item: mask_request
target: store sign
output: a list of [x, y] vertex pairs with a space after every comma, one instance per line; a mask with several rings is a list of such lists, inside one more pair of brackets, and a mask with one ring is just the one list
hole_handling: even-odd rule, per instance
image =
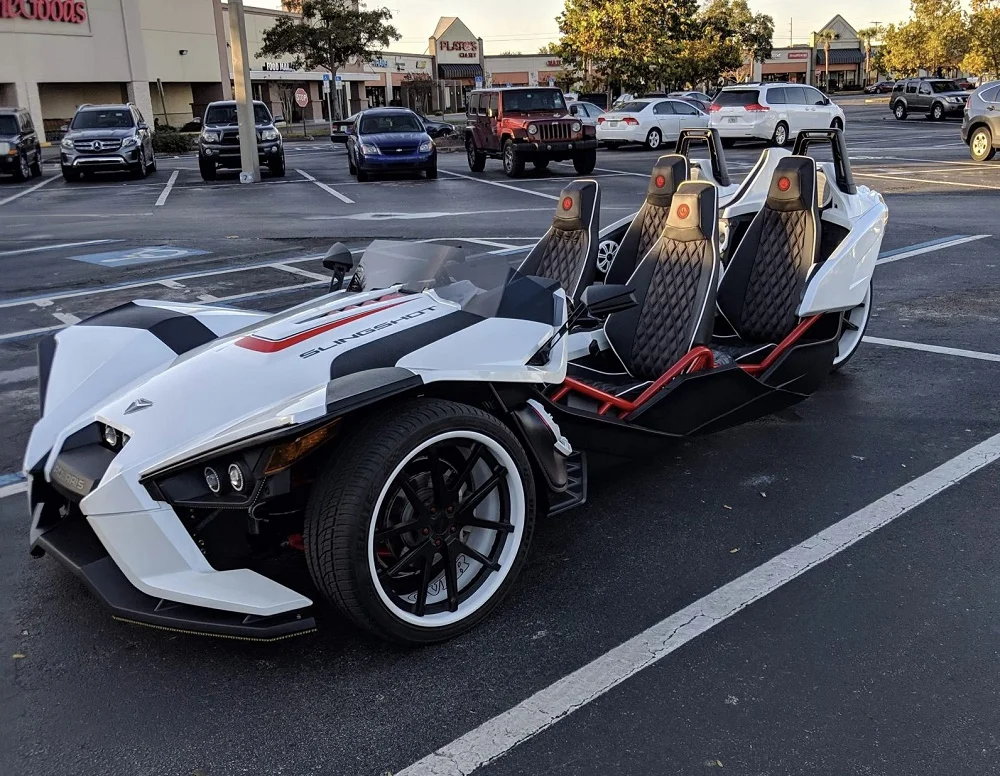
[[282, 72], [295, 72], [295, 70], [290, 62], [270, 61], [265, 61], [263, 64], [263, 71]]
[[438, 42], [439, 50], [443, 52], [450, 52], [457, 53], [458, 58], [473, 59], [478, 59], [478, 41], [447, 41], [443, 40]]
[[551, 59], [546, 62], [546, 66], [551, 67], [560, 67], [562, 63], [560, 59]]
[[373, 59], [370, 63], [372, 67], [386, 69], [389, 65], [388, 60], [383, 58], [384, 59]]
[[420, 69], [422, 70], [427, 69], [427, 60], [420, 60], [415, 62], [415, 69]]
[[86, 3], [81, 0], [0, 0], [0, 19], [14, 19], [19, 18], [33, 20], [82, 24], [86, 22], [88, 17]]
[[809, 60], [809, 52], [787, 52], [787, 60]]

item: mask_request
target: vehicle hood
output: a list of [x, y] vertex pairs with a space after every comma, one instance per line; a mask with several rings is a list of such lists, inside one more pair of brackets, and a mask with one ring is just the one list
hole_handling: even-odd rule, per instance
[[17, 134], [11, 134], [11, 135], [0, 133], [0, 142], [5, 142], [13, 144], [19, 142], [20, 136]]
[[420, 131], [413, 132], [397, 132], [387, 133], [365, 134], [360, 135], [361, 141], [366, 142], [373, 143], [380, 148], [383, 146], [392, 147], [395, 145], [418, 145], [431, 139], [426, 132]]
[[970, 92], [966, 90], [952, 90], [950, 91], [936, 93], [932, 96], [941, 97], [960, 97], [966, 99], [970, 96]]
[[532, 111], [534, 112], [521, 114], [516, 112], [504, 115], [504, 120], [509, 123], [514, 123], [525, 124], [535, 122], [540, 120], [559, 119], [575, 120], [576, 118], [566, 111]]
[[94, 129], [70, 130], [64, 137], [74, 140], [103, 139], [124, 139], [135, 134], [136, 128], [117, 129], [101, 128]]
[[[238, 129], [238, 124], [234, 123], [222, 123], [218, 124], [203, 124], [202, 128], [205, 129], [215, 130]], [[269, 128], [274, 128], [274, 123], [259, 123], [254, 126], [258, 130]]]

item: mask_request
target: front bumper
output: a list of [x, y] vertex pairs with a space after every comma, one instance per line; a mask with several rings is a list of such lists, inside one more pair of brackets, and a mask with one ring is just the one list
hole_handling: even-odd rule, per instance
[[111, 153], [94, 154], [90, 155], [72, 152], [61, 151], [61, 166], [79, 169], [122, 169], [130, 167], [138, 163], [139, 159], [139, 151], [138, 146], [127, 150]]
[[514, 141], [514, 151], [516, 158], [529, 160], [541, 157], [545, 158], [554, 157], [570, 158], [576, 153], [583, 151], [595, 150], [599, 147], [597, 138], [572, 141], [542, 141], [526, 140]]
[[[201, 143], [199, 150], [199, 158], [208, 162], [212, 162], [218, 166], [230, 168], [238, 168], [242, 166], [241, 150], [239, 146]], [[264, 164], [276, 162], [281, 158], [282, 150], [282, 144], [278, 141], [268, 141], [257, 145], [259, 163]]]
[[12, 155], [6, 155], [0, 156], [0, 174], [12, 174], [16, 172], [20, 169], [20, 153]]
[[944, 103], [944, 115], [949, 116], [964, 115], [965, 107], [965, 103], [956, 104]]
[[358, 158], [358, 168], [365, 171], [422, 171], [435, 168], [437, 163], [436, 149], [429, 152], [423, 153], [392, 155], [366, 155]]

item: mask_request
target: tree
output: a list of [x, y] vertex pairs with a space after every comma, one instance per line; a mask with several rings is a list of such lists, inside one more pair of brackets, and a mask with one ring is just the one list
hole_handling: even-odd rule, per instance
[[963, 69], [967, 72], [982, 76], [1000, 77], [1000, 0], [972, 0], [969, 18], [969, 50], [962, 62]]
[[559, 50], [559, 44], [556, 42], [549, 42], [539, 48], [538, 53], [542, 55], [557, 55]]
[[832, 41], [839, 39], [839, 34], [832, 30], [825, 29], [815, 34], [815, 40], [823, 46], [824, 51], [825, 73], [824, 72], [826, 90], [830, 89], [830, 50]]
[[969, 49], [969, 35], [968, 20], [958, 0], [911, 0], [911, 18], [902, 25], [889, 25], [883, 36], [883, 60], [887, 68], [897, 75], [915, 75], [922, 69], [940, 76], [946, 70], [957, 70]]
[[335, 80], [336, 72], [352, 59], [364, 61], [380, 57], [384, 48], [401, 37], [396, 28], [389, 23], [392, 15], [388, 8], [366, 9], [358, 8], [348, 0], [284, 0], [284, 8], [301, 16], [280, 16], [274, 25], [265, 31], [259, 57], [278, 57], [292, 54], [294, 68], [311, 70], [324, 67]]
[[882, 31], [881, 25], [875, 24], [871, 26], [857, 30], [858, 38], [862, 41], [865, 55], [865, 75], [863, 81], [863, 85], [867, 86], [872, 72], [872, 42], [880, 36]]

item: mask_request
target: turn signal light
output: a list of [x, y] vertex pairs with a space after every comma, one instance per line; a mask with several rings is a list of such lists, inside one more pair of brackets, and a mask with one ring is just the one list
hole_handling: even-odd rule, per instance
[[264, 475], [271, 475], [287, 468], [306, 455], [331, 437], [339, 425], [340, 419], [338, 418], [331, 423], [302, 436], [293, 441], [279, 445], [272, 450], [267, 464], [264, 471]]

